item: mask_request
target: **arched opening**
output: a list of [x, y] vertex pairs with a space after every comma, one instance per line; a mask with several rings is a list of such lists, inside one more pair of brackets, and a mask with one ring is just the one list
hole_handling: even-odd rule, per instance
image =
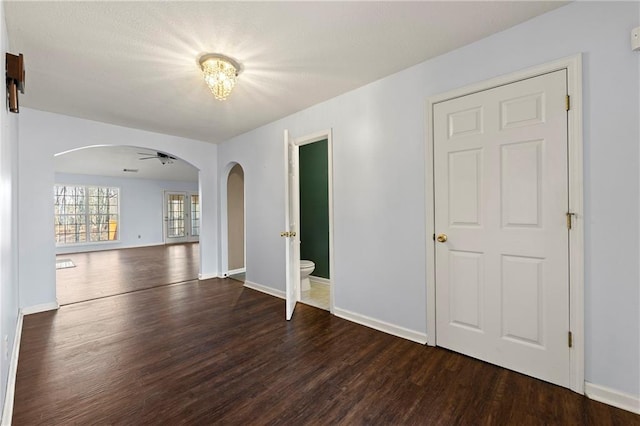
[[244, 171], [241, 165], [236, 163], [228, 172], [226, 184], [226, 212], [227, 222], [226, 226], [227, 244], [227, 275], [233, 278], [245, 282], [246, 264], [245, 233], [245, 201], [244, 178]]
[[198, 279], [200, 264], [200, 251], [198, 241], [200, 213], [199, 170], [189, 163], [169, 153], [146, 148], [127, 146], [92, 146], [54, 155], [54, 228], [56, 249], [56, 290], [58, 302], [63, 305], [170, 284]]

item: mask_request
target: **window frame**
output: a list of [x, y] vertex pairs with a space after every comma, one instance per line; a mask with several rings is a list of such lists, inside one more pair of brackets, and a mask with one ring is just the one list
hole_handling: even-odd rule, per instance
[[[199, 240], [200, 233], [201, 215], [201, 211], [200, 198], [199, 193], [189, 193], [189, 211], [190, 233], [190, 238], [194, 240], [196, 239]], [[198, 200], [196, 204], [197, 208], [194, 212], [194, 206], [193, 199], [194, 195]], [[198, 233], [194, 235], [193, 229], [197, 227]], [[197, 224], [194, 228], [194, 220], [197, 220]], [[195, 212], [197, 215], [197, 219], [193, 218]]]
[[[55, 183], [53, 188], [54, 222], [54, 238], [56, 247], [64, 248], [65, 247], [116, 244], [121, 243], [121, 213], [122, 191], [121, 186], [93, 184], [59, 183]], [[58, 239], [55, 228], [56, 217], [59, 215], [55, 213], [56, 194], [56, 187], [71, 187], [76, 188], [80, 187], [84, 189], [84, 220], [87, 241], [65, 242], [57, 242]], [[90, 188], [106, 188], [110, 190], [117, 190], [117, 216], [116, 238], [112, 240], [90, 241], [91, 235], [90, 229], [91, 225], [90, 217], [95, 215], [91, 214], [89, 206], [89, 194]], [[114, 213], [106, 213], [107, 218]]]

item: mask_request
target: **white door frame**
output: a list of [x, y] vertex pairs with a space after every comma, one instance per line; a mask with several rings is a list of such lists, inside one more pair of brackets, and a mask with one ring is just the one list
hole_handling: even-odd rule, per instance
[[582, 55], [578, 54], [549, 63], [453, 90], [445, 93], [429, 97], [427, 101], [427, 128], [425, 182], [426, 194], [426, 266], [427, 344], [434, 347], [436, 343], [435, 260], [435, 249], [433, 237], [435, 232], [433, 158], [434, 139], [433, 130], [433, 112], [434, 104], [559, 70], [567, 70], [567, 88], [571, 101], [571, 106], [568, 115], [568, 155], [569, 211], [574, 214], [572, 228], [569, 234], [569, 308], [570, 316], [569, 321], [573, 342], [570, 352], [570, 389], [580, 394], [584, 394], [584, 261], [583, 166], [582, 109]]
[[[199, 192], [195, 191], [187, 191], [188, 205], [189, 210], [188, 213], [188, 224], [189, 222], [188, 229], [189, 229], [188, 242], [199, 242], [199, 235], [195, 236], [193, 234], [193, 226], [192, 228], [193, 221], [192, 208], [192, 204], [191, 200], [193, 195], [198, 195], [198, 202], [200, 205], [200, 197]], [[202, 215], [200, 213], [200, 221]]]
[[[190, 193], [187, 191], [183, 191], [163, 190], [163, 228], [164, 244], [184, 243], [189, 241], [190, 233]], [[171, 238], [168, 235], [168, 195], [175, 194], [184, 196], [184, 207], [185, 211], [184, 218], [184, 230], [185, 234], [183, 237]]]
[[[334, 222], [333, 209], [333, 159], [332, 136], [332, 129], [328, 129], [300, 137], [294, 138], [295, 144], [298, 149], [302, 146], [327, 139], [328, 171], [328, 192], [329, 226], [329, 257], [330, 295], [330, 313], [334, 313], [335, 282], [334, 271], [334, 265], [333, 226]], [[296, 174], [299, 180], [299, 170], [296, 170]], [[299, 219], [300, 213], [298, 208], [297, 215]], [[300, 294], [298, 291], [298, 302], [300, 299]]]

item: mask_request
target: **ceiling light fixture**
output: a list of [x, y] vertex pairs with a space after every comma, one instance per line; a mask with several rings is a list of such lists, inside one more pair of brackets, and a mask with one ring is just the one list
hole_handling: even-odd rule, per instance
[[236, 61], [224, 55], [218, 54], [203, 54], [198, 60], [201, 68], [204, 75], [204, 79], [216, 99], [220, 100], [224, 100], [229, 96], [235, 85], [237, 77], [242, 70], [240, 64]]

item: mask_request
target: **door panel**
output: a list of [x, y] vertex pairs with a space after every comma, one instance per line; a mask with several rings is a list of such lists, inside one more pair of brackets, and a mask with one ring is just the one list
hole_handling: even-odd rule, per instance
[[290, 136], [288, 130], [284, 130], [285, 171], [285, 231], [283, 234], [286, 240], [285, 260], [286, 282], [286, 319], [290, 320], [294, 312], [297, 301], [299, 299], [300, 279], [300, 255], [299, 222], [299, 183], [297, 174], [299, 157], [299, 151], [294, 139]]
[[506, 256], [502, 257], [502, 317], [502, 336], [510, 339], [543, 347], [544, 343], [543, 334], [543, 321], [544, 303], [542, 292], [542, 266], [545, 259], [517, 256]]
[[565, 215], [568, 208], [567, 153], [566, 70], [548, 74], [439, 103], [434, 105], [434, 152], [435, 234], [446, 234], [446, 241], [435, 243], [436, 309], [436, 344], [441, 346], [563, 386], [569, 386], [569, 352], [567, 334], [569, 330], [568, 237]]
[[481, 297], [483, 293], [483, 260], [482, 253], [455, 251], [451, 250], [449, 255], [450, 313], [451, 324], [465, 328], [470, 328], [482, 332], [482, 326], [483, 306]]
[[542, 154], [543, 140], [537, 140], [505, 145], [501, 147], [501, 171], [502, 227], [541, 227], [540, 221], [542, 202], [541, 180]]
[[481, 171], [482, 163], [482, 150], [468, 150], [470, 151], [453, 152], [449, 153], [449, 223], [452, 225], [480, 225], [480, 215], [482, 200], [482, 175]]

